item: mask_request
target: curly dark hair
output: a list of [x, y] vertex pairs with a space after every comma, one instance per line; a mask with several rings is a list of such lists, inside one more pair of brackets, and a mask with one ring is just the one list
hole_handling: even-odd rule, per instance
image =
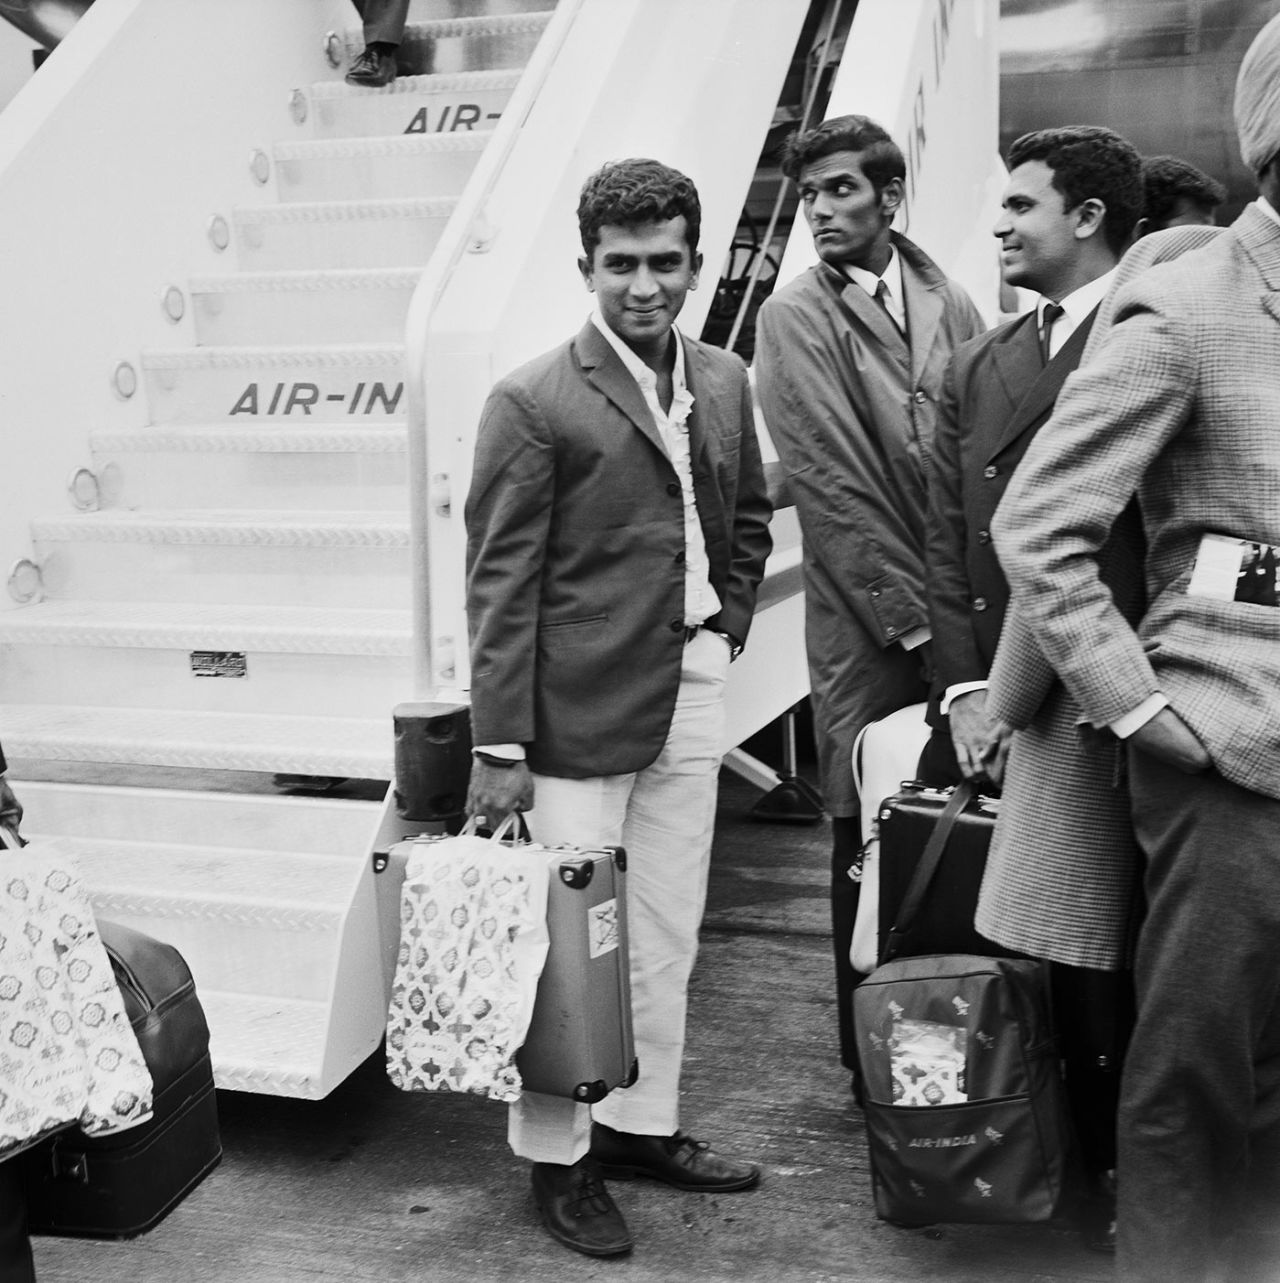
[[793, 133], [786, 141], [781, 160], [782, 172], [789, 178], [797, 180], [802, 168], [829, 155], [842, 151], [862, 152], [861, 169], [878, 196], [885, 186], [894, 178], [905, 179], [906, 167], [902, 152], [884, 128], [866, 116], [850, 114], [828, 119], [813, 129]]
[[1161, 155], [1144, 158], [1142, 169], [1145, 198], [1145, 213], [1154, 231], [1163, 228], [1175, 211], [1175, 207], [1180, 198], [1185, 198], [1209, 215], [1225, 202], [1227, 194], [1225, 187], [1190, 163], [1175, 156]]
[[648, 222], [670, 220], [682, 215], [686, 221], [686, 237], [691, 257], [696, 254], [700, 234], [701, 208], [696, 186], [685, 174], [656, 160], [645, 158], [634, 158], [609, 162], [587, 178], [581, 191], [577, 212], [581, 239], [585, 255], [590, 261], [601, 239], [600, 230], [605, 224], [626, 227]]
[[1103, 230], [1108, 246], [1117, 256], [1125, 249], [1144, 210], [1141, 157], [1128, 141], [1108, 128], [1094, 126], [1079, 126], [1040, 130], [1023, 135], [1012, 144], [1007, 160], [1010, 171], [1030, 161], [1041, 161], [1053, 171], [1052, 185], [1064, 198], [1065, 209], [1072, 209], [1089, 199], [1098, 199], [1105, 207]]

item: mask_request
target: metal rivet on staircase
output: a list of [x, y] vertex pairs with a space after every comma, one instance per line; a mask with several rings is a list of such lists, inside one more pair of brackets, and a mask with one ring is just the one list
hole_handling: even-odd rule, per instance
[[437, 665], [437, 680], [443, 684], [452, 683], [456, 675], [456, 669], [454, 649], [454, 639], [450, 636], [442, 636], [437, 639], [436, 647]]
[[17, 604], [28, 604], [43, 598], [43, 581], [39, 566], [31, 560], [24, 558], [15, 561], [10, 569], [7, 582], [9, 595]]
[[308, 114], [308, 101], [305, 92], [300, 89], [295, 89], [290, 93], [289, 104], [290, 114], [293, 121], [296, 125], [302, 125], [306, 122]]
[[336, 69], [342, 65], [343, 57], [344, 43], [339, 35], [334, 31], [328, 31], [323, 38], [323, 52], [330, 66]]
[[93, 511], [100, 507], [100, 489], [96, 475], [87, 467], [79, 467], [72, 472], [68, 480], [67, 488], [73, 507], [81, 511]]
[[133, 397], [137, 390], [137, 374], [135, 369], [130, 363], [122, 361], [115, 367], [112, 377], [112, 384], [116, 395], [122, 399], [127, 400]]
[[430, 488], [430, 500], [433, 511], [439, 516], [448, 518], [451, 514], [451, 493], [450, 476], [446, 473], [437, 473], [432, 476]]
[[170, 285], [164, 292], [162, 299], [162, 307], [165, 315], [173, 324], [181, 321], [185, 313], [186, 300], [182, 291], [178, 286]]
[[265, 185], [270, 179], [270, 159], [262, 149], [254, 149], [250, 159], [250, 171], [253, 178], [259, 185]]
[[216, 251], [221, 252], [226, 250], [230, 242], [230, 234], [228, 222], [222, 215], [216, 214], [210, 218], [207, 228], [207, 234], [210, 242]]

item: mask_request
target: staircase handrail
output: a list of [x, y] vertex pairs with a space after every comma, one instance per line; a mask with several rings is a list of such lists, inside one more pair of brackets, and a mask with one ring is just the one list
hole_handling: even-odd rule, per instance
[[[413, 681], [415, 698], [429, 698], [434, 690], [435, 661], [430, 598], [430, 563], [428, 542], [429, 504], [433, 503], [426, 396], [426, 347], [434, 316], [459, 260], [465, 252], [481, 252], [485, 246], [483, 231], [476, 231], [487, 202], [519, 136], [524, 121], [555, 62], [581, 6], [583, 0], [560, 0], [450, 217], [412, 296], [405, 327], [405, 366], [410, 530]], [[434, 501], [448, 501], [437, 494]]]

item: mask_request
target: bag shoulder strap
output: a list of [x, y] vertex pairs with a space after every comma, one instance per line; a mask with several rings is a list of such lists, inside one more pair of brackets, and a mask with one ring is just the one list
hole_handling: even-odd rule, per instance
[[893, 959], [902, 944], [902, 938], [911, 928], [937, 871], [952, 831], [958, 818], [975, 795], [972, 782], [965, 780], [955, 787], [935, 825], [901, 903], [894, 923], [887, 936], [878, 961], [882, 964]]

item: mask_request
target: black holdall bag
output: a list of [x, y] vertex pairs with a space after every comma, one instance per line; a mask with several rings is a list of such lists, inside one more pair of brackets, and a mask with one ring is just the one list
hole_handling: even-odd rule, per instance
[[209, 1048], [209, 1030], [189, 968], [177, 948], [125, 926], [99, 919], [98, 928], [154, 1086], [153, 1117], [147, 1123], [105, 1136], [88, 1137], [78, 1128], [60, 1132], [19, 1156], [29, 1209], [30, 1230], [37, 1234], [130, 1237], [152, 1228], [218, 1164], [222, 1153]]
[[[854, 993], [854, 1024], [877, 1216], [900, 1224], [1041, 1222], [1053, 1218], [1062, 1206], [1072, 1164], [1071, 1130], [1051, 1013], [1047, 964], [1035, 960], [959, 953], [898, 957], [895, 948], [910, 938], [914, 916], [929, 887], [947, 836], [928, 843], [876, 969]], [[938, 829], [967, 806], [972, 791], [962, 784], [948, 802]]]

